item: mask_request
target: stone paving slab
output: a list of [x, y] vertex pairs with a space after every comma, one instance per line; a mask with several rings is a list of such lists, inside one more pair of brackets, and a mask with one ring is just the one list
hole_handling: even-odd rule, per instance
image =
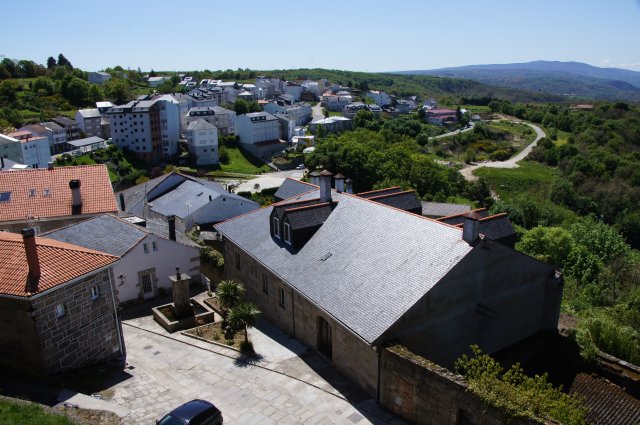
[[265, 352], [264, 358], [256, 364], [244, 362], [240, 353], [178, 334], [169, 335], [148, 316], [125, 320], [123, 327], [126, 346], [129, 378], [113, 386], [113, 401], [131, 410], [125, 421], [132, 424], [150, 424], [175, 407], [194, 398], [205, 398], [221, 408], [226, 424], [374, 424], [403, 423], [365, 396], [330, 366], [302, 344], [288, 337], [267, 323], [259, 325], [264, 331], [252, 328], [250, 336], [258, 352]]

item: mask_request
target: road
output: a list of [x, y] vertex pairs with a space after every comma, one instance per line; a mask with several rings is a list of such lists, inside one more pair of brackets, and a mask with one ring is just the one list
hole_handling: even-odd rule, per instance
[[319, 102], [314, 106], [312, 108], [312, 119], [313, 121], [325, 118], [323, 113], [323, 109], [320, 102]]
[[470, 122], [468, 127], [464, 129], [451, 132], [436, 136], [432, 137], [434, 139], [438, 139], [447, 137], [467, 132], [473, 130], [475, 124], [472, 122]]
[[473, 181], [479, 178], [472, 173], [477, 169], [482, 167], [497, 168], [516, 168], [519, 166], [517, 163], [527, 157], [531, 150], [536, 146], [538, 141], [547, 135], [538, 126], [528, 123], [524, 123], [532, 128], [536, 132], [536, 136], [535, 140], [524, 148], [521, 152], [509, 159], [504, 161], [494, 161], [478, 164], [467, 166], [459, 171], [469, 181]]

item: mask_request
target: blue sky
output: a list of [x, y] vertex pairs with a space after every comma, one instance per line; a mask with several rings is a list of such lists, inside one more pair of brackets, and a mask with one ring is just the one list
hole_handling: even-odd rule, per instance
[[367, 1], [361, 0], [288, 1], [173, 1], [111, 0], [106, 2], [33, 0], [22, 0], [3, 3], [4, 24], [0, 28], [0, 54], [10, 58], [29, 59], [42, 63], [61, 52], [76, 66], [90, 71], [117, 65], [144, 70], [262, 69], [316, 67], [364, 71], [413, 70], [477, 64], [521, 62], [535, 60], [579, 61], [597, 66], [620, 67], [640, 71], [640, 0], [483, 0], [434, 1], [430, 0]]

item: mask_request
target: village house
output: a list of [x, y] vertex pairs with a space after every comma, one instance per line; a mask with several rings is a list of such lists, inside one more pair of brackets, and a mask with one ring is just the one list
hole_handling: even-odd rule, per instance
[[[106, 214], [47, 233], [43, 236], [56, 240], [69, 243], [113, 255], [122, 259], [113, 266], [113, 274], [116, 279], [119, 303], [140, 299], [149, 299], [157, 296], [162, 292], [171, 292], [171, 282], [168, 277], [175, 273], [175, 267], [197, 279], [200, 274], [200, 247], [190, 239], [175, 229], [175, 222], [171, 217], [167, 223], [163, 222], [151, 224], [154, 220], [132, 219], [122, 219], [112, 215]], [[163, 231], [165, 226], [168, 230], [168, 236]]]
[[392, 102], [390, 96], [383, 91], [371, 90], [366, 93], [366, 98], [368, 99], [380, 107], [388, 105], [391, 105]]
[[443, 108], [435, 108], [429, 109], [425, 108], [425, 118], [428, 123], [436, 125], [445, 125], [443, 124], [457, 121], [456, 111], [454, 110]]
[[217, 164], [219, 160], [218, 141], [218, 132], [215, 126], [202, 119], [197, 119], [189, 124], [185, 132], [187, 143], [189, 153], [194, 157], [196, 165], [206, 165]]
[[331, 116], [331, 117], [315, 120], [309, 123], [308, 127], [310, 132], [314, 134], [318, 134], [318, 131], [322, 131], [324, 135], [325, 134], [333, 133], [337, 133], [353, 129], [353, 122], [351, 119], [340, 116]]
[[125, 351], [115, 300], [115, 287], [114, 278], [111, 268], [119, 257], [51, 239], [36, 237], [33, 228], [24, 228], [21, 234], [0, 232], [0, 325], [0, 363], [6, 368], [17, 369], [30, 374], [50, 374], [87, 366], [105, 361], [116, 360], [124, 362]]
[[75, 119], [78, 124], [79, 129], [86, 135], [83, 137], [90, 137], [94, 136], [101, 137], [102, 133], [101, 123], [102, 117], [100, 111], [96, 108], [93, 109], [82, 109], [77, 111], [75, 115]]
[[115, 200], [106, 165], [92, 165], [19, 170], [10, 172], [0, 172], [0, 229], [18, 233], [23, 227], [33, 227], [37, 234], [105, 213], [115, 213], [118, 209]]
[[225, 189], [218, 183], [173, 172], [117, 193], [117, 198], [122, 212], [144, 218], [158, 219], [167, 222], [170, 216], [176, 216], [176, 229], [182, 232], [188, 232], [196, 224], [207, 227], [259, 208], [259, 204], [230, 192]]
[[80, 137], [80, 132], [78, 124], [75, 120], [64, 116], [58, 116], [52, 119], [52, 120], [64, 129], [66, 133], [67, 140], [72, 140], [76, 139]]
[[49, 140], [45, 137], [35, 136], [29, 131], [12, 132], [7, 135], [0, 134], [0, 156], [33, 168], [47, 167], [51, 159], [51, 153], [49, 144]]
[[266, 112], [256, 112], [236, 116], [234, 122], [236, 134], [239, 136], [240, 142], [245, 149], [258, 158], [270, 158], [275, 153], [282, 151], [284, 148], [284, 144], [280, 139], [280, 125], [278, 119], [273, 115]]
[[99, 71], [97, 72], [88, 72], [88, 79], [89, 83], [99, 84], [103, 84], [108, 81], [111, 77], [112, 76], [108, 73]]
[[194, 107], [189, 109], [185, 118], [185, 123], [187, 127], [193, 122], [199, 119], [202, 119], [217, 128], [219, 138], [221, 137], [235, 134], [235, 130], [234, 123], [236, 115], [235, 111], [230, 110], [219, 106], [208, 106], [206, 107]]
[[284, 331], [320, 353], [340, 371], [374, 397], [379, 390], [380, 356], [386, 343], [394, 341], [438, 364], [449, 366], [474, 343], [488, 353], [493, 353], [540, 331], [554, 331], [557, 326], [562, 290], [562, 279], [552, 267], [489, 239], [480, 233], [478, 220], [472, 216], [466, 219], [462, 228], [451, 226], [368, 199], [331, 189], [331, 173], [324, 171], [320, 178], [320, 188], [217, 225], [216, 229], [224, 238], [225, 269], [227, 277], [245, 285], [247, 298], [258, 306], [266, 317]]

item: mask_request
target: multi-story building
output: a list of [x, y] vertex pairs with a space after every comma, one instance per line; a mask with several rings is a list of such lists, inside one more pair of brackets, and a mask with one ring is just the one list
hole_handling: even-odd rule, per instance
[[49, 133], [48, 137], [50, 146], [53, 153], [55, 154], [63, 152], [66, 148], [67, 136], [67, 132], [63, 127], [56, 123], [51, 121], [52, 122], [42, 122], [41, 125], [47, 129]]
[[67, 136], [67, 140], [72, 140], [80, 138], [79, 128], [78, 123], [74, 120], [67, 117], [62, 116], [58, 116], [54, 118], [53, 117], [53, 121], [58, 124], [65, 129]]
[[349, 118], [338, 116], [334, 116], [322, 119], [313, 121], [308, 125], [309, 129], [314, 135], [318, 135], [319, 130], [324, 134], [333, 133], [338, 133], [344, 131], [351, 130], [353, 127], [353, 121]]
[[194, 107], [189, 110], [186, 119], [186, 124], [187, 126], [197, 119], [202, 119], [217, 128], [219, 136], [236, 135], [235, 126], [236, 112], [219, 106], [210, 106], [208, 107]]
[[79, 129], [85, 134], [85, 137], [91, 137], [95, 136], [100, 137], [102, 134], [102, 129], [101, 125], [102, 117], [100, 111], [96, 108], [94, 109], [84, 109], [76, 111], [75, 119], [78, 124]]
[[21, 131], [4, 135], [0, 134], [0, 156], [25, 165], [32, 168], [47, 168], [48, 164], [51, 160], [51, 153], [49, 144], [49, 140], [45, 137], [35, 136], [31, 132], [25, 131]]
[[330, 111], [341, 111], [347, 105], [353, 101], [353, 97], [350, 95], [335, 95], [327, 91], [321, 98], [321, 105]]
[[391, 103], [391, 99], [389, 95], [388, 95], [383, 91], [370, 90], [366, 95], [366, 98], [371, 100], [376, 104], [381, 107], [386, 105], [390, 105]]
[[266, 112], [257, 112], [236, 116], [235, 121], [235, 130], [240, 139], [242, 146], [254, 155], [260, 158], [269, 158], [275, 153], [283, 149], [283, 144], [280, 140], [280, 127], [279, 120], [273, 115]]
[[178, 143], [180, 135], [180, 107], [179, 102], [172, 95], [164, 95], [154, 100], [159, 104], [160, 113], [159, 111], [161, 137], [162, 141], [163, 157], [169, 157], [177, 154], [178, 150]]
[[274, 115], [280, 114], [285, 115], [290, 119], [294, 121], [296, 126], [305, 126], [311, 119], [312, 112], [311, 110], [311, 106], [306, 104], [286, 105], [282, 105], [274, 101], [263, 106], [264, 111]]
[[201, 118], [198, 118], [190, 123], [186, 130], [186, 134], [188, 150], [194, 157], [197, 165], [209, 165], [218, 163], [218, 132], [216, 127]]
[[158, 163], [163, 157], [162, 141], [160, 123], [160, 104], [153, 100], [143, 100], [141, 101], [132, 101], [124, 105], [112, 107], [107, 113], [110, 123], [112, 141], [116, 146], [127, 149], [147, 162]]
[[288, 81], [284, 86], [284, 94], [288, 94], [292, 96], [294, 101], [299, 101], [303, 88], [300, 84], [293, 82]]
[[99, 72], [89, 72], [88, 75], [88, 79], [89, 83], [99, 84], [103, 84], [110, 79], [111, 79], [111, 75], [109, 73], [103, 72], [97, 71]]

